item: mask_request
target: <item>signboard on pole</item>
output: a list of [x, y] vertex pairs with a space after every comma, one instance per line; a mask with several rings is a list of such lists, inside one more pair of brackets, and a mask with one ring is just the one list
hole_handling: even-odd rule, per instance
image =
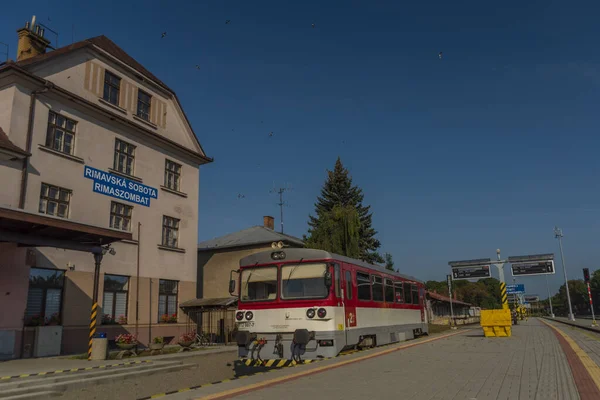
[[531, 262], [513, 263], [511, 266], [512, 276], [534, 275], [540, 275], [555, 274], [554, 261], [552, 260], [548, 260], [544, 261], [537, 261]]
[[539, 302], [539, 296], [535, 295], [525, 295], [524, 297], [524, 301], [529, 303], [532, 302]]
[[469, 279], [477, 279], [491, 277], [490, 266], [488, 265], [479, 265], [476, 266], [452, 267], [452, 277], [454, 280]]
[[509, 285], [506, 285], [507, 293], [508, 294], [523, 294], [525, 293], [525, 289], [524, 284], [513, 284]]

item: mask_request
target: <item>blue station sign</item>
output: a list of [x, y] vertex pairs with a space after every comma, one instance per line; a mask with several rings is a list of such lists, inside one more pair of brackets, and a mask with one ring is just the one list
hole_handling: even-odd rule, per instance
[[507, 294], [524, 294], [525, 292], [525, 288], [524, 284], [509, 284], [511, 285], [506, 285]]
[[157, 189], [147, 186], [135, 181], [100, 170], [85, 165], [84, 168], [84, 177], [93, 180], [93, 191], [99, 193], [116, 198], [149, 207], [151, 198], [157, 199], [158, 195]]

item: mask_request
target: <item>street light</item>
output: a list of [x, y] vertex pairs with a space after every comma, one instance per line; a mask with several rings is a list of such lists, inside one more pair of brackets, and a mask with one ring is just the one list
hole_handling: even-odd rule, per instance
[[550, 309], [550, 313], [552, 318], [556, 317], [555, 316], [553, 312], [552, 298], [549, 287], [547, 274], [545, 277], [546, 279], [546, 284], [548, 293], [548, 297]]
[[565, 287], [566, 291], [569, 310], [569, 320], [575, 321], [574, 315], [573, 315], [571, 302], [568, 284], [565, 261], [564, 262], [564, 257], [562, 245], [562, 239], [563, 235], [561, 229], [555, 226], [554, 230], [555, 238], [558, 238], [559, 244], [564, 275], [565, 283]]

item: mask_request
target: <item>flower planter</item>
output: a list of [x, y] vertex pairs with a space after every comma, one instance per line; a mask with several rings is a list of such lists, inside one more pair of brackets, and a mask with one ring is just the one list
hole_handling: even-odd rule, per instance
[[178, 343], [181, 347], [188, 348], [193, 344], [193, 341], [189, 341], [181, 342], [181, 341]]
[[164, 343], [151, 343], [150, 346], [150, 350], [162, 350], [164, 347]]
[[123, 350], [130, 350], [136, 347], [137, 344], [135, 343], [129, 343], [131, 344], [123, 343], [116, 343], [119, 348]]

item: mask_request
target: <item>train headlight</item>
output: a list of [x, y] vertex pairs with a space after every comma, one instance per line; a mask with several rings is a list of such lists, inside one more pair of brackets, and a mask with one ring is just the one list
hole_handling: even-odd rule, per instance
[[327, 314], [326, 309], [323, 308], [319, 308], [317, 312], [319, 318], [325, 318]]
[[310, 308], [311, 309], [308, 309], [306, 313], [307, 317], [311, 319], [314, 318], [314, 317], [316, 313], [314, 309]]
[[277, 252], [275, 252], [271, 253], [271, 258], [274, 260], [282, 260], [286, 258], [286, 256], [285, 252], [281, 251]]
[[248, 320], [252, 320], [253, 316], [253, 313], [251, 311], [247, 311], [245, 315], [246, 319]]
[[243, 320], [244, 316], [244, 313], [241, 311], [240, 311], [236, 313], [236, 320], [240, 321]]

